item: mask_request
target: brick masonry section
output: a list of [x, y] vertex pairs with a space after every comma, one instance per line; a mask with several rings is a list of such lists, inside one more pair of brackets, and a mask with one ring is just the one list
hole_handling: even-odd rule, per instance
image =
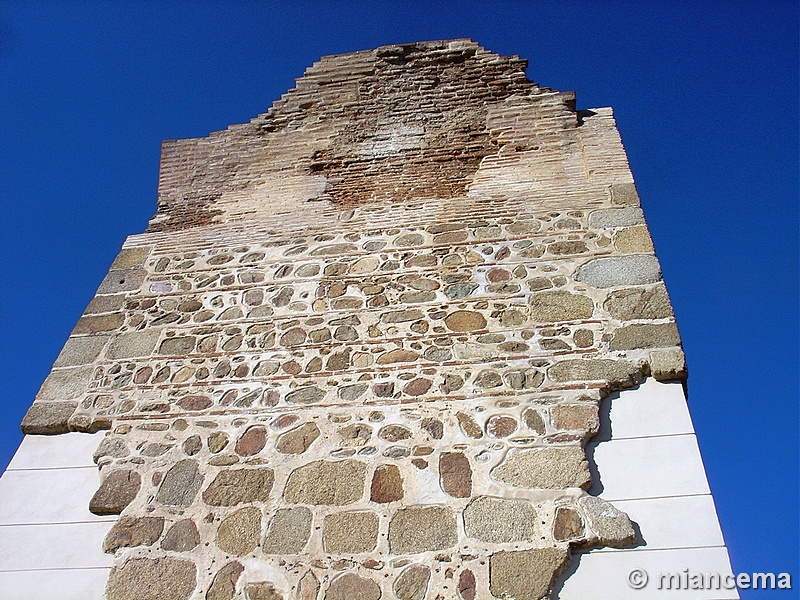
[[264, 115], [205, 138], [164, 142], [156, 213], [146, 233], [130, 237], [71, 335], [22, 424], [26, 434], [108, 430], [94, 457], [103, 479], [89, 507], [98, 514], [121, 514], [103, 547], [115, 560], [106, 591], [108, 599], [414, 599], [547, 598], [575, 548], [631, 545], [636, 535], [626, 514], [587, 492], [592, 482], [584, 445], [600, 428], [599, 403], [610, 391], [636, 386], [649, 376], [665, 381], [686, 377], [678, 330], [610, 109], [576, 112], [573, 93], [555, 92], [527, 80], [521, 58], [496, 56], [467, 39], [396, 46], [321, 59]]

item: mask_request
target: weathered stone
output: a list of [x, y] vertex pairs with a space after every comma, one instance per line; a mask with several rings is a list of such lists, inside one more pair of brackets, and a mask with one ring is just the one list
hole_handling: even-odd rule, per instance
[[672, 311], [666, 289], [662, 283], [650, 288], [628, 288], [614, 291], [610, 294], [604, 304], [604, 308], [615, 318], [622, 321], [640, 319], [660, 319], [672, 316]]
[[204, 492], [202, 496], [205, 503], [212, 506], [233, 506], [238, 504], [256, 501], [263, 502], [267, 500], [274, 481], [274, 473], [272, 469], [265, 467], [253, 469], [230, 469], [220, 471], [214, 480]]
[[207, 409], [213, 405], [213, 401], [210, 397], [205, 395], [194, 394], [182, 397], [177, 404], [183, 409], [189, 411], [199, 411]]
[[121, 565], [113, 568], [108, 578], [105, 595], [106, 600], [188, 600], [195, 588], [197, 569], [192, 561], [163, 556], [154, 559], [144, 558], [130, 558]]
[[276, 447], [279, 452], [286, 454], [303, 454], [310, 446], [320, 435], [320, 430], [314, 422], [308, 422], [279, 436]]
[[123, 440], [117, 437], [110, 437], [104, 437], [97, 449], [93, 454], [93, 461], [97, 464], [103, 458], [107, 456], [113, 458], [122, 458], [130, 454], [130, 450]]
[[249, 583], [246, 588], [246, 592], [248, 600], [284, 600], [284, 596], [275, 586], [272, 582], [260, 582], [258, 583]]
[[337, 433], [340, 435], [343, 444], [347, 446], [363, 446], [369, 441], [372, 435], [372, 428], [365, 424], [352, 424], [339, 429]]
[[571, 359], [559, 362], [548, 369], [548, 376], [556, 382], [583, 381], [606, 381], [612, 389], [621, 389], [635, 385], [642, 382], [644, 378], [640, 368], [632, 363], [623, 360], [601, 359], [584, 360], [580, 359]]
[[103, 544], [103, 551], [107, 553], [113, 553], [120, 548], [125, 547], [146, 546], [155, 543], [162, 533], [164, 526], [164, 517], [138, 517], [122, 516], [113, 526], [105, 538]]
[[599, 209], [591, 212], [589, 216], [589, 228], [602, 229], [626, 227], [643, 224], [645, 222], [642, 210], [637, 206], [633, 207], [606, 209]]
[[491, 476], [496, 480], [516, 487], [556, 489], [574, 487], [588, 488], [591, 482], [587, 459], [583, 449], [577, 446], [551, 446], [522, 449], [511, 448], [502, 462], [491, 471]]
[[307, 507], [293, 507], [295, 508], [279, 509], [272, 518], [269, 525], [269, 529], [265, 538], [262, 549], [265, 554], [296, 554], [303, 551], [311, 535], [312, 513]]
[[443, 423], [438, 419], [431, 417], [422, 418], [421, 427], [434, 439], [442, 439], [444, 428]]
[[153, 351], [160, 336], [161, 332], [157, 329], [148, 330], [125, 333], [114, 337], [106, 351], [106, 357], [112, 359], [118, 359], [149, 356]]
[[323, 533], [323, 543], [325, 551], [332, 554], [352, 554], [370, 552], [376, 547], [378, 531], [378, 516], [371, 512], [344, 512], [327, 515], [324, 520]]
[[409, 309], [403, 310], [389, 312], [381, 314], [381, 322], [388, 324], [396, 323], [400, 323], [419, 320], [424, 318], [424, 313], [417, 309]]
[[427, 591], [431, 573], [429, 568], [423, 565], [413, 564], [404, 569], [393, 585], [393, 591], [399, 600], [424, 600]]
[[248, 428], [237, 441], [235, 448], [236, 453], [242, 456], [253, 456], [259, 453], [265, 447], [267, 438], [267, 430], [265, 426], [259, 425], [255, 425]]
[[592, 317], [594, 305], [590, 297], [579, 294], [575, 294], [560, 290], [537, 292], [530, 297], [530, 318], [537, 323], [550, 323], [588, 319]]
[[369, 385], [365, 383], [356, 384], [347, 386], [343, 386], [338, 389], [338, 394], [341, 399], [347, 402], [353, 402], [363, 395], [368, 389]]
[[378, 434], [380, 438], [390, 442], [396, 442], [401, 440], [408, 439], [412, 436], [412, 431], [402, 425], [392, 424], [381, 428]]
[[580, 539], [584, 537], [585, 531], [583, 520], [579, 512], [573, 508], [567, 507], [557, 507], [554, 519], [553, 530], [554, 539], [558, 541], [568, 541]]
[[640, 226], [630, 227], [620, 230], [614, 236], [614, 244], [619, 252], [630, 253], [650, 253], [654, 252], [653, 244], [648, 230], [646, 226], [642, 225]]
[[464, 517], [465, 529], [468, 536], [490, 543], [505, 543], [532, 540], [536, 533], [536, 526], [537, 514], [535, 509], [529, 502], [522, 500], [510, 500], [485, 496], [481, 496], [472, 500], [464, 511]]
[[461, 600], [475, 600], [477, 590], [477, 586], [475, 577], [471, 570], [465, 569], [460, 573], [458, 583], [458, 593]]
[[402, 362], [411, 362], [415, 361], [420, 357], [419, 353], [412, 351], [399, 348], [385, 353], [379, 356], [376, 362], [380, 365]]
[[459, 411], [456, 415], [459, 425], [465, 435], [474, 439], [478, 439], [484, 436], [481, 428], [472, 417]]
[[389, 539], [390, 551], [394, 554], [409, 554], [435, 550], [442, 550], [453, 546], [458, 542], [455, 515], [449, 508], [436, 506], [419, 506], [403, 508], [397, 511], [389, 524]]
[[399, 468], [395, 465], [379, 465], [374, 472], [371, 484], [371, 494], [370, 498], [373, 502], [382, 503], [387, 503], [400, 500], [404, 497], [403, 482]]
[[85, 336], [81, 337], [69, 337], [53, 365], [53, 367], [59, 367], [83, 365], [93, 362], [99, 355], [109, 338], [108, 336]]
[[578, 348], [587, 348], [591, 347], [594, 343], [594, 335], [591, 329], [577, 329], [573, 335], [573, 340], [575, 344]]
[[190, 519], [182, 519], [174, 524], [166, 533], [161, 543], [161, 548], [168, 551], [185, 552], [192, 550], [200, 543], [200, 536], [196, 524]]
[[420, 396], [428, 392], [432, 385], [432, 380], [425, 378], [419, 377], [412, 380], [404, 386], [403, 391], [406, 394], [415, 397]]
[[382, 594], [379, 585], [372, 580], [360, 576], [355, 573], [346, 573], [333, 580], [325, 593], [324, 600], [379, 600]]
[[589, 252], [585, 242], [578, 240], [572, 241], [564, 241], [552, 243], [547, 246], [547, 250], [549, 253], [557, 256], [579, 254]]
[[81, 317], [72, 332], [75, 335], [90, 334], [115, 331], [123, 325], [124, 321], [124, 313], [111, 313], [102, 315], [87, 315]]
[[678, 346], [680, 342], [680, 337], [675, 323], [664, 323], [662, 324], [634, 324], [619, 328], [614, 333], [610, 346], [610, 350], [629, 350], [643, 348], [653, 348]]
[[202, 450], [202, 440], [199, 435], [193, 435], [188, 438], [183, 442], [182, 446], [184, 453], [190, 456], [195, 455]]
[[299, 583], [298, 600], [317, 600], [320, 587], [319, 581], [312, 571], [309, 570], [301, 579]]
[[306, 333], [302, 328], [296, 327], [288, 330], [281, 337], [279, 343], [283, 346], [291, 347], [298, 346], [304, 343], [306, 339]]
[[551, 416], [555, 429], [564, 430], [582, 431], [594, 433], [598, 430], [599, 426], [598, 406], [594, 404], [582, 403], [584, 404], [560, 404], [554, 405], [551, 409]]
[[110, 270], [124, 270], [143, 265], [150, 252], [150, 247], [140, 247], [126, 248], [122, 249], [111, 264]]
[[229, 437], [227, 433], [223, 432], [213, 432], [208, 438], [207, 443], [208, 447], [211, 452], [215, 454], [220, 452], [228, 445], [229, 441]]
[[472, 470], [468, 459], [465, 454], [458, 452], [446, 452], [441, 454], [439, 461], [439, 467], [440, 483], [442, 488], [448, 495], [458, 498], [465, 498], [470, 496], [472, 492]]
[[451, 300], [455, 300], [468, 297], [479, 287], [477, 284], [471, 283], [461, 283], [449, 285], [445, 288], [444, 292], [447, 298]]
[[453, 312], [446, 317], [444, 321], [448, 329], [455, 332], [468, 332], [482, 329], [486, 327], [487, 323], [485, 317], [480, 313], [472, 311], [466, 311], [462, 310]]
[[623, 512], [601, 498], [586, 495], [580, 498], [578, 502], [579, 507], [583, 510], [593, 535], [591, 541], [595, 545], [622, 548], [632, 545], [636, 540], [636, 535], [629, 517]]
[[90, 501], [89, 506], [90, 512], [97, 515], [116, 515], [121, 513], [135, 498], [141, 487], [141, 477], [138, 472], [128, 469], [117, 469], [108, 473]]
[[182, 336], [176, 337], [168, 338], [162, 342], [159, 349], [159, 353], [163, 355], [170, 355], [185, 356], [192, 352], [195, 348], [196, 340], [195, 336]]
[[654, 256], [646, 255], [630, 255], [626, 256], [601, 258], [590, 260], [579, 268], [574, 276], [575, 280], [597, 288], [608, 288], [626, 285], [641, 285], [653, 283], [661, 280], [661, 270], [658, 261]]
[[502, 386], [503, 382], [501, 374], [496, 371], [485, 369], [478, 373], [474, 381], [475, 385], [482, 388], [493, 388]]
[[516, 421], [513, 417], [498, 415], [490, 417], [487, 421], [486, 426], [487, 433], [497, 438], [503, 438], [507, 437], [516, 431], [518, 426]]
[[545, 425], [540, 413], [536, 410], [532, 408], [527, 408], [522, 415], [526, 426], [541, 436], [545, 433]]
[[261, 511], [255, 507], [246, 507], [236, 511], [224, 519], [220, 524], [217, 531], [216, 540], [217, 545], [225, 552], [232, 555], [241, 556], [249, 553], [258, 545], [261, 532]]
[[176, 463], [167, 472], [156, 496], [156, 500], [163, 504], [175, 506], [187, 506], [192, 503], [203, 482], [203, 475], [199, 472], [197, 460], [186, 459]]
[[638, 194], [634, 183], [623, 183], [621, 184], [614, 184], [610, 186], [609, 191], [612, 203], [618, 205], [639, 206], [640, 202]]
[[69, 432], [68, 422], [78, 406], [78, 402], [34, 402], [26, 413], [21, 425], [22, 433], [26, 435], [55, 435]]
[[35, 398], [34, 406], [38, 403], [66, 403], [78, 399], [86, 393], [93, 378], [94, 368], [90, 366], [75, 367], [55, 370], [51, 371], [45, 379]]
[[652, 375], [656, 380], [661, 381], [683, 380], [687, 377], [687, 373], [684, 352], [677, 348], [672, 349], [656, 350], [650, 352], [650, 370]]
[[226, 565], [218, 571], [214, 578], [211, 586], [205, 596], [206, 600], [233, 600], [236, 593], [236, 586], [241, 575], [244, 571], [244, 567], [241, 563], [234, 561]]
[[293, 391], [287, 394], [286, 398], [286, 402], [290, 403], [305, 404], [310, 404], [319, 402], [324, 398], [325, 394], [322, 390], [314, 386], [307, 386]]
[[568, 563], [569, 550], [559, 548], [538, 548], [533, 550], [499, 552], [491, 555], [489, 563], [490, 581], [490, 591], [493, 596], [500, 598], [513, 598], [517, 600], [540, 600], [549, 596], [554, 580], [565, 568]]
[[342, 461], [316, 461], [295, 469], [289, 476], [284, 493], [284, 499], [291, 503], [301, 503], [321, 505], [346, 505], [356, 501], [362, 497], [366, 475], [366, 464], [352, 459]]

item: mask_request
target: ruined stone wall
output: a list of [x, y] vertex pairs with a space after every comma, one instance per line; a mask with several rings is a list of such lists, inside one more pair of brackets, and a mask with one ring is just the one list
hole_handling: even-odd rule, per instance
[[625, 514], [585, 492], [592, 481], [583, 445], [599, 429], [598, 403], [611, 390], [634, 386], [649, 375], [664, 380], [686, 377], [678, 332], [610, 109], [576, 113], [573, 95], [544, 89], [526, 79], [523, 60], [495, 55], [466, 40], [414, 44], [321, 59], [264, 115], [205, 138], [164, 142], [157, 213], [146, 233], [130, 237], [68, 340], [22, 425], [29, 435], [109, 429], [95, 456], [103, 480], [89, 507], [97, 514], [121, 514], [104, 545], [116, 558], [106, 591], [109, 600], [357, 599], [546, 598], [575, 546], [633, 544], [634, 530]]

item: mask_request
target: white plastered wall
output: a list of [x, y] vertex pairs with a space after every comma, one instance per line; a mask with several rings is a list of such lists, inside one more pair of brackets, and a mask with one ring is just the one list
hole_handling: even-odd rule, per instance
[[[599, 495], [627, 513], [640, 529], [641, 544], [632, 550], [603, 548], [574, 553], [571, 567], [556, 587], [559, 600], [646, 600], [659, 599], [726, 600], [739, 598], [735, 590], [657, 590], [656, 576], [659, 572], [730, 573], [731, 569], [682, 388], [681, 383], [660, 383], [650, 378], [638, 388], [615, 394], [604, 400], [601, 431], [586, 448], [595, 471], [592, 494]], [[0, 600], [101, 600], [112, 557], [102, 553], [102, 541], [116, 517], [97, 517], [88, 512], [88, 503], [98, 484], [98, 473], [91, 457], [103, 434], [71, 434], [56, 436], [27, 436], [0, 481]], [[650, 574], [650, 583], [641, 591], [628, 586], [628, 574], [635, 569], [644, 569]]]

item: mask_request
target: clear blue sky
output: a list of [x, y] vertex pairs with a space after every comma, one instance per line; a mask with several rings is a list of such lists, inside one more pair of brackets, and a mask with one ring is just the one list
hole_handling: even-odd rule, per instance
[[[690, 407], [735, 571], [791, 571], [799, 588], [798, 549], [798, 4], [786, 1], [475, 2], [301, 2], [0, 2], [0, 267], [2, 271], [2, 416], [0, 420], [0, 468], [4, 468], [20, 441], [18, 425], [57, 354], [127, 235], [142, 231], [154, 211], [160, 140], [200, 136], [263, 113], [319, 56], [424, 39], [471, 37], [493, 52], [528, 57], [530, 79], [554, 89], [577, 91], [578, 108], [613, 106], [679, 321], [690, 368]], [[759, 598], [766, 593], [744, 593], [743, 598]]]

